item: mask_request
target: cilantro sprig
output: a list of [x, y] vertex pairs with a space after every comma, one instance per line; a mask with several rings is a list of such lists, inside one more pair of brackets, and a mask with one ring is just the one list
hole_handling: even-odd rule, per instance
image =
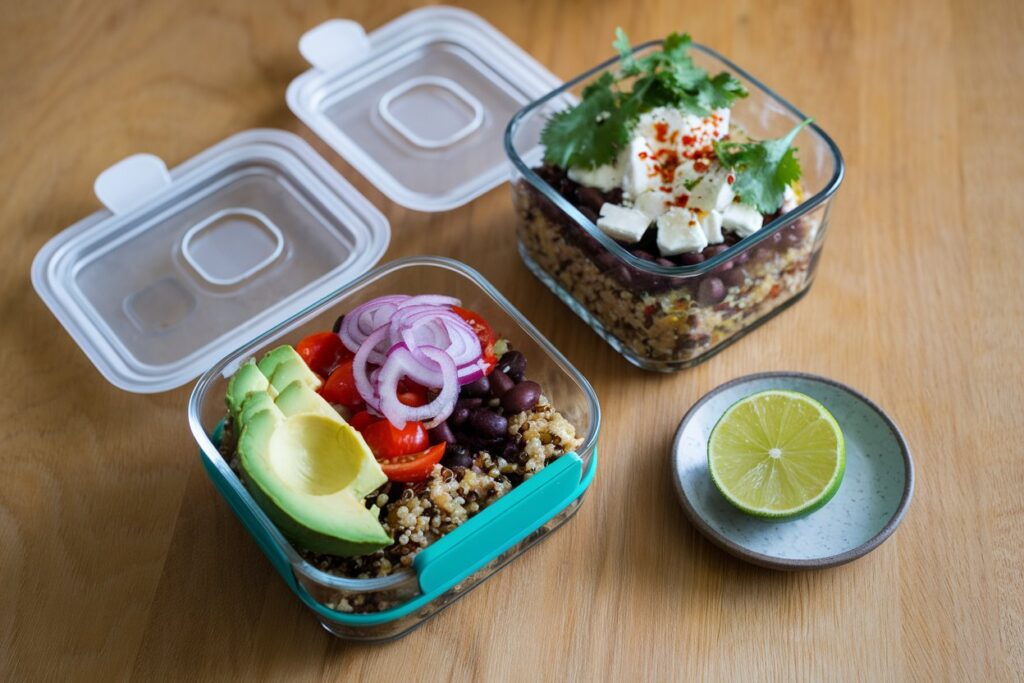
[[[686, 34], [673, 33], [664, 40], [660, 49], [636, 57], [624, 31], [618, 27], [613, 47], [621, 54], [619, 73], [606, 72], [583, 90], [580, 104], [552, 115], [540, 136], [545, 148], [545, 161], [556, 166], [593, 168], [613, 161], [621, 149], [628, 144], [633, 129], [642, 113], [659, 106], [673, 106], [699, 116], [707, 116], [712, 109], [728, 107], [738, 98], [748, 96], [743, 84], [725, 71], [711, 77], [704, 69], [695, 64], [689, 54], [692, 39]], [[628, 91], [622, 87], [624, 81], [632, 81]]]
[[743, 202], [756, 208], [763, 214], [773, 214], [782, 204], [786, 187], [801, 177], [801, 167], [791, 144], [801, 129], [810, 123], [812, 119], [806, 119], [781, 138], [752, 142], [717, 141], [713, 143], [715, 153], [720, 163], [734, 171], [736, 176], [733, 189]]

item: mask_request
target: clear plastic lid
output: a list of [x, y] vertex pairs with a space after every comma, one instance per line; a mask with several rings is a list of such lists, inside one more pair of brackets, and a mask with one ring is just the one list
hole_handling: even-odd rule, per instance
[[37, 292], [101, 372], [113, 385], [137, 393], [159, 392], [186, 384], [228, 353], [371, 268], [385, 252], [391, 234], [387, 219], [298, 136], [278, 130], [251, 130], [235, 135], [169, 171], [159, 158], [145, 153], [128, 157], [98, 175], [94, 190], [107, 209], [97, 212], [57, 235], [40, 250], [33, 263], [32, 280]]
[[502, 142], [505, 125], [520, 108], [558, 86], [561, 82], [523, 50], [475, 14], [456, 8], [437, 6], [413, 10], [367, 35], [359, 24], [346, 20], [329, 20], [306, 33], [299, 42], [300, 53], [314, 66], [291, 82], [286, 97], [292, 111], [390, 199], [408, 208], [424, 211], [444, 211], [460, 206], [504, 181], [508, 174]]

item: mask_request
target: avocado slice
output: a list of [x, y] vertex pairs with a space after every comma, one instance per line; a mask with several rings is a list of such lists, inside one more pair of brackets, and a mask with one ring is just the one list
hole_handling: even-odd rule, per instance
[[[316, 412], [301, 412], [288, 415], [275, 405], [248, 415], [238, 443], [241, 468], [253, 497], [284, 535], [299, 545], [312, 551], [343, 556], [367, 554], [390, 544], [392, 540], [379, 522], [377, 507], [366, 508], [363, 498], [387, 480], [361, 435], [338, 417]], [[301, 390], [293, 390], [284, 402], [289, 412], [302, 401]]]
[[320, 388], [322, 382], [315, 373], [310, 370], [303, 359], [291, 346], [286, 345], [277, 348], [266, 354], [258, 363], [258, 369], [269, 380], [271, 385], [279, 392], [294, 381], [300, 380], [307, 384], [311, 389], [316, 390]]
[[335, 409], [322, 397], [301, 380], [297, 380], [286, 386], [279, 394], [274, 401], [278, 408], [283, 412], [286, 417], [306, 413], [320, 414], [344, 421]]
[[[252, 359], [241, 366], [238, 370], [229, 380], [226, 395], [226, 402], [232, 418], [237, 420], [238, 414], [249, 395], [255, 392], [266, 393], [270, 385], [268, 379], [259, 369]], [[272, 397], [276, 394], [276, 389]]]
[[251, 417], [261, 411], [276, 407], [275, 402], [268, 392], [251, 392], [244, 402], [243, 402], [236, 418], [236, 432], [240, 433]]

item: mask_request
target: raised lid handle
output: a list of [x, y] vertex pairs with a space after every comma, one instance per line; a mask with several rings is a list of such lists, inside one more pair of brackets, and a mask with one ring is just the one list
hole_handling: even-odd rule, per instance
[[311, 29], [301, 36], [299, 43], [299, 50], [303, 57], [314, 67], [322, 71], [331, 71], [352, 65], [362, 59], [370, 50], [370, 42], [363, 27], [355, 21], [340, 19], [331, 19]]
[[426, 594], [470, 575], [532, 533], [563, 509], [580, 484], [582, 471], [582, 460], [572, 452], [557, 459], [454, 531], [438, 540], [418, 554], [412, 564], [418, 575], [421, 591]]
[[114, 214], [124, 214], [143, 204], [170, 183], [171, 179], [164, 161], [152, 154], [135, 154], [119, 161], [99, 174], [94, 183], [94, 192], [103, 204]]

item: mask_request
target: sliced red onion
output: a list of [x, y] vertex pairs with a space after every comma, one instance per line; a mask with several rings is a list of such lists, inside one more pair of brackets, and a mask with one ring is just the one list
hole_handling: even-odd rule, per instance
[[375, 353], [375, 347], [387, 339], [388, 327], [382, 327], [370, 334], [358, 348], [353, 359], [353, 373], [357, 390], [361, 398], [372, 408], [379, 409], [379, 404], [380, 397], [376, 390], [375, 383], [371, 380], [368, 365], [371, 354]]
[[354, 353], [358, 350], [363, 341], [382, 324], [388, 321], [401, 304], [411, 298], [406, 295], [391, 295], [377, 298], [364, 303], [353, 309], [345, 316], [339, 331], [339, 336], [346, 347]]
[[391, 349], [379, 375], [378, 386], [381, 398], [380, 410], [393, 426], [401, 430], [408, 421], [427, 421], [425, 425], [429, 429], [438, 425], [450, 415], [454, 409], [458, 396], [458, 381], [456, 368], [450, 357], [442, 350], [435, 347], [420, 347], [420, 352], [427, 358], [438, 366], [442, 380], [439, 393], [433, 400], [422, 406], [414, 407], [403, 404], [398, 397], [398, 383], [404, 376], [413, 379], [424, 370], [422, 365], [409, 350], [399, 345]]

